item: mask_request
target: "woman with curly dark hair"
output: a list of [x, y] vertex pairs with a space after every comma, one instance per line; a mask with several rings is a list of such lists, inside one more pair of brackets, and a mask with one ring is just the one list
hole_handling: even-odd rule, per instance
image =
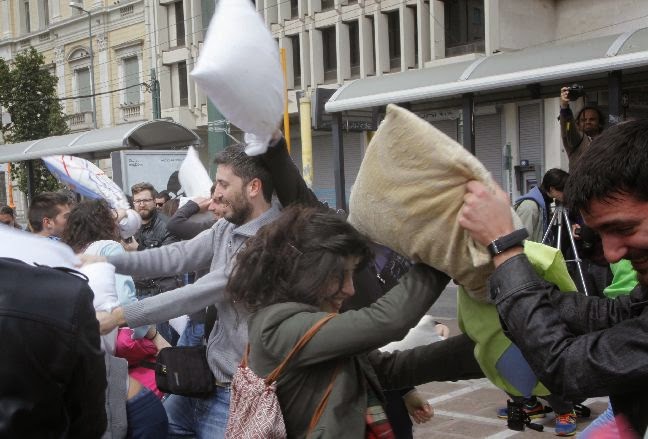
[[[277, 381], [277, 393], [285, 421], [288, 437], [299, 438], [309, 435], [309, 423], [329, 384], [334, 384], [322, 415], [310, 434], [319, 438], [394, 437], [389, 422], [384, 415], [382, 389], [398, 389], [438, 380], [442, 381], [472, 377], [473, 367], [453, 361], [454, 351], [465, 349], [466, 338], [461, 337], [400, 352], [382, 353], [376, 349], [390, 342], [402, 339], [427, 311], [449, 281], [446, 275], [422, 264], [415, 264], [399, 284], [369, 307], [340, 313], [326, 323], [290, 362]], [[246, 306], [252, 313], [249, 320], [249, 367], [259, 376], [265, 377], [283, 360], [294, 345], [313, 325], [329, 313], [338, 313], [343, 301], [354, 294], [353, 273], [370, 259], [369, 241], [339, 216], [313, 208], [290, 207], [274, 222], [266, 226], [246, 242], [246, 246], [239, 254], [227, 287], [233, 300]]]
[[[160, 400], [143, 384], [150, 385], [140, 373], [137, 380], [129, 375], [128, 364], [124, 358], [131, 358], [130, 351], [147, 348], [155, 353], [157, 349], [168, 345], [157, 332], [154, 326], [133, 329], [123, 328], [119, 331], [129, 331], [129, 344], [119, 343], [116, 330], [102, 337], [102, 345], [106, 353], [106, 370], [108, 383], [106, 396], [109, 425], [108, 429], [112, 436], [141, 437], [165, 437], [168, 426], [168, 420]], [[79, 203], [71, 210], [63, 235], [63, 242], [67, 243], [77, 253], [105, 256], [124, 252], [121, 242], [118, 221], [120, 215], [103, 200], [87, 200]], [[106, 278], [106, 271], [101, 267], [94, 269], [90, 265], [83, 267], [95, 294], [94, 305], [97, 312], [110, 312], [113, 307], [136, 301], [134, 283], [131, 277], [114, 273], [114, 269], [108, 272], [114, 276], [114, 281]], [[120, 415], [125, 412], [127, 419], [123, 419]]]

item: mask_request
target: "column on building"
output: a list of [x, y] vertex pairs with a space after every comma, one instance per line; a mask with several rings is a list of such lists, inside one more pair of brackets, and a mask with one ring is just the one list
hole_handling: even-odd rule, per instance
[[97, 59], [95, 66], [99, 68], [95, 71], [95, 91], [98, 95], [96, 97], [97, 109], [101, 108], [101, 120], [97, 120], [99, 127], [107, 127], [112, 125], [113, 116], [111, 106], [111, 96], [103, 93], [110, 91], [111, 80], [109, 55], [108, 46], [108, 35], [104, 33], [97, 35], [94, 55]]
[[430, 0], [430, 34], [431, 60], [433, 60], [445, 58], [445, 34], [444, 23], [445, 17], [444, 6], [444, 2], [440, 0]]
[[425, 68], [425, 63], [431, 60], [431, 31], [430, 22], [431, 14], [428, 0], [417, 0], [417, 10], [416, 19], [418, 34], [414, 37], [418, 39], [418, 45], [417, 49], [418, 53], [418, 68]]
[[359, 16], [358, 21], [360, 41], [360, 77], [365, 78], [370, 75], [374, 75], [376, 71], [375, 65], [374, 48], [374, 23], [371, 17], [366, 16], [363, 14]]
[[341, 16], [338, 16], [338, 20], [336, 24], [336, 42], [337, 64], [337, 80], [338, 84], [342, 84], [345, 80], [350, 79], [351, 75], [350, 60], [350, 49], [349, 30], [349, 26], [342, 21]]
[[401, 5], [399, 9], [400, 39], [401, 71], [405, 71], [411, 68], [415, 67], [416, 49], [416, 11], [414, 8], [403, 5]]
[[374, 27], [376, 66], [376, 75], [380, 76], [384, 73], [390, 73], [389, 43], [388, 24], [388, 17], [378, 9], [374, 14]]

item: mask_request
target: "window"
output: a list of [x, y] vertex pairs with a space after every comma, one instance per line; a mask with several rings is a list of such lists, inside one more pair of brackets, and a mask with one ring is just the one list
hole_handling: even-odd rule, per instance
[[299, 10], [298, 6], [299, 0], [290, 0], [291, 12], [291, 18], [295, 18], [299, 16], [298, 8]]
[[321, 0], [321, 11], [325, 11], [334, 9], [334, 0]]
[[291, 42], [292, 48], [292, 61], [294, 81], [294, 89], [301, 88], [301, 76], [300, 53], [300, 44], [298, 35], [294, 35], [289, 37]]
[[324, 71], [324, 80], [337, 80], [337, 68], [336, 45], [336, 31], [335, 27], [321, 29], [322, 37], [323, 65]]
[[139, 104], [141, 99], [139, 86], [140, 82], [139, 61], [136, 55], [123, 59], [123, 72], [124, 78], [123, 83], [126, 88], [124, 95], [124, 104], [128, 105], [131, 104]]
[[91, 91], [90, 76], [89, 67], [80, 68], [75, 70], [76, 82], [76, 96], [88, 96], [83, 98], [78, 99], [78, 113], [92, 112], [92, 104], [90, 95]]
[[185, 46], [185, 26], [184, 19], [183, 2], [182, 1], [174, 3], [175, 12], [176, 34], [176, 39], [177, 43], [176, 46]]
[[49, 0], [41, 0], [41, 9], [40, 13], [41, 19], [41, 26], [40, 26], [42, 29], [47, 28], [50, 22], [49, 11]]
[[1, 203], [5, 205], [7, 204], [7, 196], [6, 187], [7, 183], [6, 178], [6, 174], [4, 171], [0, 171], [0, 203]]
[[187, 74], [187, 70], [186, 63], [187, 62], [183, 61], [178, 63], [178, 76], [179, 90], [180, 106], [188, 106], [188, 93]]
[[23, 8], [24, 16], [23, 14], [24, 22], [23, 21], [24, 28], [24, 32], [26, 33], [30, 33], [31, 31], [31, 23], [30, 14], [29, 1], [24, 1], [23, 4]]
[[401, 65], [400, 38], [400, 32], [399, 11], [394, 11], [386, 14], [388, 19], [388, 35], [389, 47], [390, 69], [400, 69]]
[[484, 52], [485, 48], [484, 0], [446, 0], [444, 4], [446, 56], [454, 56], [469, 53], [480, 52]]
[[355, 77], [359, 76], [360, 72], [359, 33], [359, 25], [357, 20], [352, 22], [348, 23], [349, 37], [349, 42], [350, 46], [349, 48], [350, 60], [351, 76]]

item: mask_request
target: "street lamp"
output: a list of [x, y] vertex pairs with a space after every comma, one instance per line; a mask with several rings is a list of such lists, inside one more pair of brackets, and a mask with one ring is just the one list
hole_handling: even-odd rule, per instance
[[92, 19], [91, 12], [84, 9], [82, 3], [74, 1], [70, 1], [69, 6], [85, 13], [88, 15], [89, 43], [89, 51], [90, 63], [89, 68], [91, 85], [90, 83], [90, 91], [92, 99], [92, 116], [93, 128], [97, 129], [96, 110], [96, 105], [95, 90], [94, 86], [95, 82], [94, 75], [94, 60], [92, 38]]

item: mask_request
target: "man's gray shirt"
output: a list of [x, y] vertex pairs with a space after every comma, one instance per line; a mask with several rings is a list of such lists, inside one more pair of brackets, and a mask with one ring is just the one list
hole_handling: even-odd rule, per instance
[[192, 284], [156, 295], [124, 306], [124, 314], [129, 327], [134, 327], [166, 321], [173, 318], [198, 311], [210, 305], [216, 305], [218, 312], [218, 319], [209, 335], [207, 349], [207, 360], [217, 381], [230, 382], [233, 374], [241, 360], [248, 339], [247, 326], [248, 311], [239, 306], [235, 307], [225, 291], [226, 286], [235, 255], [247, 239], [256, 234], [259, 228], [274, 221], [281, 213], [275, 205], [255, 219], [238, 227], [222, 218], [214, 226], [188, 241], [183, 241], [143, 252], [128, 252], [108, 257], [108, 261], [115, 266], [118, 273], [144, 277], [151, 277], [209, 269], [209, 273]]

